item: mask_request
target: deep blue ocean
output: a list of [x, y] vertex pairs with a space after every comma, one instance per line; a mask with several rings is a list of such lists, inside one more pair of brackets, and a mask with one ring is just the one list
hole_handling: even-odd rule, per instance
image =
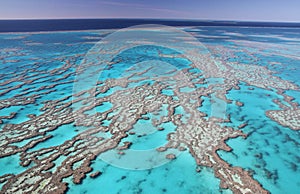
[[294, 23], [272, 22], [253, 22], [231, 21], [216, 21], [194, 20], [177, 20], [155, 19], [54, 19], [44, 20], [0, 20], [0, 32], [26, 32], [49, 31], [81, 30], [108, 29], [115, 29], [129, 27], [134, 25], [149, 24], [158, 24], [172, 26], [227, 26], [256, 27], [300, 27], [300, 23]]

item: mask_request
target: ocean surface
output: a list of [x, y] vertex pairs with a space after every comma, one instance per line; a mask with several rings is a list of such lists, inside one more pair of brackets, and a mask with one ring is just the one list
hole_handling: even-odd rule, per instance
[[158, 24], [170, 26], [218, 26], [253, 27], [281, 27], [298, 28], [300, 27], [300, 23], [294, 23], [272, 22], [266, 22], [226, 21], [218, 21], [196, 20], [189, 20], [155, 19], [49, 19], [47, 20], [0, 20], [0, 32], [27, 32], [50, 31], [80, 30], [107, 29], [116, 29], [130, 27], [135, 25], [148, 24]]
[[[50, 20], [0, 21], [0, 105], [0, 193], [49, 192], [53, 189], [57, 193], [103, 193], [107, 194], [124, 193], [239, 193], [254, 189], [249, 183], [257, 183], [256, 193], [270, 192], [275, 194], [300, 192], [300, 134], [299, 130], [300, 106], [300, 25], [295, 23], [276, 23], [197, 21], [96, 19], [94, 20]], [[122, 48], [121, 44], [107, 50], [104, 55], [100, 48], [97, 58], [87, 58], [97, 46], [116, 40], [117, 29], [129, 27], [141, 24], [160, 24], [172, 27], [195, 38], [201, 45], [201, 56], [209, 57], [218, 69], [211, 69], [194, 63], [181, 48], [167, 48], [160, 45], [150, 45], [150, 40], [137, 42], [137, 46], [128, 48], [114, 55], [110, 63], [100, 67], [92, 66], [114, 51]], [[231, 119], [217, 124], [223, 132], [205, 133], [216, 128], [198, 127], [197, 120], [208, 123], [215, 116], [214, 107], [220, 108], [219, 102], [225, 104], [225, 117]], [[159, 152], [138, 156], [131, 158], [130, 150], [154, 150], [170, 142], [167, 153], [175, 158], [166, 160], [160, 165], [154, 165], [150, 160], [161, 156]], [[89, 62], [90, 77], [94, 72], [99, 73], [98, 80], [92, 80], [95, 86], [86, 81], [78, 91], [75, 87], [84, 62]], [[275, 117], [283, 110], [285, 115], [280, 120], [270, 116], [269, 111], [274, 111]], [[137, 107], [146, 102], [141, 109], [143, 113], [132, 113], [132, 107]], [[222, 87], [222, 92], [209, 91], [211, 87]], [[180, 80], [179, 72], [184, 72], [189, 78]], [[147, 169], [137, 168], [130, 168], [138, 163]], [[173, 140], [170, 134], [175, 134], [185, 130]], [[226, 150], [221, 142], [225, 142], [232, 150]], [[229, 127], [233, 130], [228, 134], [224, 130]], [[192, 136], [198, 132], [207, 136]], [[230, 133], [240, 133], [232, 138]], [[230, 175], [221, 172], [237, 173]], [[177, 124], [176, 119], [180, 120], [181, 125]], [[152, 61], [160, 61], [159, 65]], [[248, 176], [240, 172], [248, 172]], [[158, 121], [165, 118], [165, 122]]]

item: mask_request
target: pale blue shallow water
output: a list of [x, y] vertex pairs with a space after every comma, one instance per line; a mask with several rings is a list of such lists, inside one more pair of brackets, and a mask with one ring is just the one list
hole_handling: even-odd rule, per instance
[[[267, 189], [275, 193], [294, 193], [296, 188], [298, 188], [300, 183], [298, 179], [299, 171], [298, 166], [299, 152], [300, 146], [299, 141], [300, 135], [298, 131], [294, 131], [282, 126], [271, 120], [264, 114], [264, 110], [279, 110], [279, 108], [276, 104], [272, 102], [272, 98], [276, 97], [277, 94], [254, 87], [254, 90], [248, 90], [248, 86], [240, 85], [241, 89], [229, 92], [228, 96], [229, 96], [245, 103], [243, 107], [236, 107], [229, 105], [226, 112], [230, 114], [234, 124], [238, 124], [240, 122], [248, 122], [248, 125], [242, 130], [248, 134], [250, 134], [246, 140], [239, 138], [228, 140], [228, 145], [233, 148], [233, 151], [228, 153], [221, 151], [219, 153], [224, 159], [235, 166], [240, 166], [244, 168], [251, 169], [255, 171], [254, 177]], [[265, 94], [271, 94], [270, 98], [265, 98]]]
[[196, 166], [192, 157], [188, 152], [184, 152], [175, 160], [162, 166], [149, 170], [134, 171], [126, 170], [111, 166], [100, 160], [96, 160], [92, 165], [93, 168], [105, 173], [95, 179], [93, 179], [88, 177], [81, 185], [74, 185], [69, 179], [68, 181], [71, 186], [70, 193], [74, 193], [78, 194], [85, 193], [144, 193], [148, 194], [155, 193], [218, 193], [232, 193], [228, 190], [221, 190], [218, 188], [219, 180], [215, 178], [211, 169], [203, 168], [200, 173], [195, 172]]
[[[279, 108], [272, 100], [278, 98], [283, 99], [274, 92], [251, 86], [255, 90], [249, 90], [245, 83], [240, 83], [240, 90], [231, 90], [226, 96], [231, 99], [244, 102], [244, 107], [238, 107], [233, 104], [228, 104], [226, 113], [231, 115], [232, 122], [231, 126], [235, 127], [247, 121], [248, 125], [241, 130], [249, 135], [247, 139], [238, 138], [227, 141], [228, 145], [233, 148], [232, 152], [218, 152], [221, 158], [233, 165], [254, 171], [254, 178], [260, 182], [264, 188], [274, 193], [295, 193], [300, 190], [299, 174], [300, 170], [300, 132], [281, 126], [264, 115], [266, 110], [279, 110]], [[13, 62], [0, 61], [1, 82], [12, 79], [14, 71], [19, 72], [28, 68], [27, 75], [35, 75], [34, 69], [45, 70], [44, 74], [40, 74], [36, 76], [45, 76], [28, 85], [23, 86], [4, 95], [0, 95], [0, 99], [12, 98], [17, 94], [21, 93], [23, 89], [28, 87], [31, 92], [25, 95], [39, 94], [36, 89], [42, 86], [55, 83], [55, 79], [74, 72], [83, 56], [71, 57], [80, 54], [84, 55], [98, 39], [87, 39], [83, 37], [98, 37], [102, 32], [88, 32], [56, 32], [36, 34], [0, 34], [0, 50], [1, 56], [5, 56], [5, 60], [18, 60]], [[171, 162], [159, 167], [149, 170], [137, 171], [127, 170], [108, 165], [98, 158], [90, 165], [104, 174], [94, 179], [87, 176], [80, 185], [74, 185], [70, 179], [66, 179], [70, 187], [68, 193], [183, 193], [228, 193], [232, 191], [219, 189], [220, 180], [214, 177], [213, 169], [203, 168], [200, 173], [195, 172], [197, 167], [194, 158], [186, 151], [177, 158]], [[295, 56], [299, 56], [300, 44], [300, 35], [296, 29], [251, 28], [217, 27], [196, 27], [202, 31], [194, 30], [197, 38], [207, 46], [219, 45], [227, 47], [237, 44], [233, 41], [254, 41], [273, 44], [284, 45], [294, 44], [290, 50], [277, 50], [278, 53], [270, 56], [265, 54], [273, 53], [277, 49], [265, 50], [255, 54], [258, 59], [254, 64], [268, 67], [283, 79], [299, 85], [300, 59]], [[0, 131], [5, 124], [17, 124], [29, 120], [26, 114], [43, 114], [40, 109], [45, 101], [59, 99], [72, 92], [73, 83], [69, 83], [55, 86], [52, 93], [43, 95], [33, 104], [14, 106], [0, 110], [0, 116], [6, 116], [13, 112], [17, 112], [17, 116], [12, 119], [3, 119], [4, 123], [0, 125]], [[172, 58], [162, 59], [157, 56], [157, 48], [143, 47], [137, 52], [129, 51], [121, 54], [135, 63], [144, 60], [162, 60], [175, 65], [177, 69], [185, 68], [190, 65], [188, 61], [180, 58]], [[132, 149], [146, 149], [156, 147], [165, 143], [167, 134], [176, 130], [169, 122], [161, 126], [167, 129], [162, 132], [155, 133], [139, 138], [133, 135], [123, 140], [134, 142]], [[78, 134], [72, 124], [68, 124], [46, 134], [53, 134], [52, 138], [33, 147], [28, 152], [62, 144]], [[16, 155], [0, 158], [0, 176], [10, 173], [15, 174], [21, 173], [31, 167], [23, 167], [19, 165], [19, 155]], [[129, 68], [130, 64], [121, 64], [103, 72], [98, 80], [127, 75], [122, 71]], [[48, 72], [62, 65], [61, 57], [71, 60], [74, 65], [65, 72], [58, 76], [49, 76]], [[236, 58], [227, 60], [250, 65], [254, 63], [251, 56], [243, 52], [235, 52]], [[203, 106], [198, 109], [210, 115], [211, 111], [211, 105], [208, 97], [202, 97], [204, 101]], [[286, 94], [293, 96], [296, 102], [300, 103], [300, 91], [287, 91]], [[105, 103], [97, 108], [98, 113], [111, 109], [111, 104]], [[142, 120], [136, 125], [149, 126], [148, 130], [152, 131], [150, 121]], [[121, 89], [116, 87], [103, 94], [96, 96], [101, 98]], [[284, 66], [270, 66], [270, 61], [283, 62]], [[171, 96], [175, 93], [171, 89], [164, 89], [162, 93]], [[180, 107], [175, 110], [175, 114], [186, 114]], [[61, 157], [54, 162], [59, 165], [65, 158]], [[26, 145], [27, 140], [13, 145], [20, 146]], [[18, 85], [18, 81], [5, 86], [12, 87]], [[225, 34], [229, 32], [242, 34], [243, 36]], [[63, 81], [69, 81], [75, 79], [73, 75]], [[168, 54], [172, 54], [173, 50], [163, 49]], [[189, 92], [191, 88], [184, 88], [182, 92]], [[278, 39], [277, 35], [291, 40]], [[209, 80], [212, 85], [219, 80]], [[42, 43], [30, 46], [26, 43]], [[105, 121], [104, 126], [108, 126], [110, 121]], [[0, 87], [0, 93], [7, 88]], [[261, 37], [252, 35], [263, 35], [268, 37]], [[35, 68], [35, 62], [41, 65]], [[146, 81], [153, 85], [151, 80]], [[200, 73], [200, 69], [194, 71]]]

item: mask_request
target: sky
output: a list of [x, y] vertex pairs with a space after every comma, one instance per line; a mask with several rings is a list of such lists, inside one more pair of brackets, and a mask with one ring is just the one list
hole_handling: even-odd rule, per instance
[[74, 18], [156, 18], [179, 19], [219, 20], [255, 21], [300, 22], [300, 0], [0, 0], [0, 19], [51, 19]]

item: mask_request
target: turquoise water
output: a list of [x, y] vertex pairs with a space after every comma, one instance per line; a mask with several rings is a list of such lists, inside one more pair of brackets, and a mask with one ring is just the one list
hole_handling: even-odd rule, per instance
[[185, 152], [180, 155], [179, 158], [160, 167], [145, 171], [130, 171], [114, 167], [107, 164], [100, 160], [96, 160], [92, 165], [93, 168], [104, 173], [95, 179], [89, 178], [89, 177], [80, 185], [75, 185], [68, 180], [71, 186], [70, 192], [73, 193], [126, 193], [130, 192], [131, 193], [178, 193], [176, 192], [185, 193], [231, 193], [230, 190], [221, 190], [218, 188], [219, 180], [215, 178], [212, 171], [207, 168], [203, 168], [200, 173], [196, 173], [196, 165], [193, 161], [193, 159], [189, 153]]
[[[254, 88], [254, 90], [248, 90], [247, 86], [241, 84], [241, 90], [233, 90], [227, 95], [232, 98], [244, 102], [244, 107], [227, 106], [227, 113], [231, 114], [231, 118], [235, 124], [246, 122], [249, 124], [242, 130], [248, 134], [250, 134], [246, 140], [239, 138], [228, 140], [227, 143], [234, 150], [228, 153], [221, 151], [219, 152], [220, 156], [235, 166], [239, 166], [255, 171], [254, 177], [268, 189], [274, 193], [293, 193], [300, 183], [297, 178], [299, 171], [297, 161], [299, 157], [299, 132], [288, 129], [271, 120], [263, 114], [265, 110], [276, 110], [280, 108], [272, 101], [272, 99], [277, 97], [275, 93], [258, 88]], [[270, 98], [262, 98], [268, 94], [270, 94]]]
[[62, 144], [66, 141], [72, 139], [75, 135], [79, 134], [75, 131], [73, 124], [67, 124], [59, 127], [53, 131], [47, 133], [47, 135], [52, 135], [53, 137], [45, 141], [38, 144], [38, 145], [31, 149], [29, 149], [29, 152], [39, 150], [43, 148], [47, 148], [53, 146], [61, 145]]
[[[72, 94], [75, 71], [86, 53], [100, 39], [90, 39], [86, 37], [98, 37], [102, 35], [102, 31], [84, 32], [64, 32], [5, 34], [0, 34], [0, 71], [1, 83], [11, 80], [11, 83], [0, 85], [0, 93], [22, 84], [22, 86], [0, 96], [0, 100], [18, 100], [19, 104], [0, 108], [0, 116], [7, 116], [14, 111], [18, 114], [12, 119], [3, 118], [0, 127], [0, 133], [6, 124], [20, 124], [30, 121], [28, 114], [43, 115], [42, 107], [49, 101], [60, 99]], [[266, 189], [273, 193], [297, 193], [300, 189], [299, 175], [300, 171], [300, 132], [282, 126], [265, 115], [267, 110], [281, 110], [273, 100], [278, 99], [284, 104], [290, 107], [274, 89], [268, 90], [248, 85], [243, 82], [239, 82], [239, 90], [231, 89], [225, 96], [233, 102], [226, 105], [226, 115], [230, 115], [232, 122], [225, 124], [234, 128], [246, 122], [248, 125], [241, 130], [249, 136], [245, 139], [241, 138], [230, 139], [226, 143], [232, 148], [232, 152], [218, 151], [219, 156], [225, 161], [234, 166], [238, 166], [254, 172], [253, 177]], [[71, 177], [63, 179], [70, 185], [67, 193], [177, 193], [231, 193], [230, 190], [219, 189], [220, 180], [214, 176], [213, 169], [205, 167], [197, 166], [195, 160], [188, 151], [184, 151], [176, 159], [156, 168], [145, 170], [127, 170], [107, 164], [98, 157], [91, 164], [93, 171], [88, 174], [81, 184], [74, 184]], [[299, 54], [300, 46], [298, 29], [248, 28], [220, 27], [196, 27], [192, 30], [186, 27], [186, 32], [193, 31], [195, 35], [208, 49], [215, 58], [229, 62], [262, 66], [274, 71], [274, 75], [291, 82], [299, 86], [300, 59]], [[155, 84], [151, 78], [157, 75], [161, 76], [172, 70], [178, 71], [190, 67], [191, 61], [178, 57], [162, 57], [158, 54], [173, 55], [181, 54], [174, 50], [150, 45], [145, 45], [128, 50], [116, 56], [113, 60], [116, 64], [105, 68], [99, 76], [99, 81], [105, 81], [109, 78], [119, 78], [143, 71], [154, 64], [141, 62], [158, 60], [171, 65], [163, 69], [156, 66], [143, 75], [135, 75], [129, 79], [133, 80], [148, 77], [144, 80], [129, 84], [128, 88]], [[156, 148], [167, 143], [168, 134], [176, 131], [176, 126], [171, 122], [167, 122], [160, 125], [165, 130], [159, 131], [152, 125], [151, 120], [139, 119], [131, 131], [137, 133], [122, 139], [121, 143], [128, 141], [132, 142], [131, 149], [140, 150]], [[56, 129], [36, 137], [10, 144], [19, 147], [24, 146], [30, 142], [44, 135], [54, 136], [23, 152], [27, 154], [54, 146], [60, 146], [87, 129], [76, 127], [73, 122], [60, 126]], [[0, 158], [0, 176], [7, 174], [17, 175], [34, 166], [23, 167], [19, 165], [21, 155], [17, 154]], [[198, 110], [207, 114], [207, 119], [212, 115], [212, 99], [219, 100], [212, 94], [208, 96], [200, 96], [204, 101]], [[160, 92], [167, 96], [172, 96], [174, 100], [179, 100], [174, 94], [173, 82], [170, 80], [163, 83], [167, 86]], [[198, 88], [202, 87], [207, 88], [211, 85], [222, 84], [224, 80], [218, 77], [212, 77], [203, 84], [194, 84]], [[97, 94], [96, 99], [108, 97], [118, 91], [127, 89], [116, 85], [104, 93]], [[105, 102], [95, 108], [96, 112], [101, 113], [111, 110], [113, 106], [111, 102]], [[154, 119], [168, 114], [167, 104], [163, 104], [158, 116], [150, 114], [143, 115]], [[300, 103], [300, 91], [288, 90], [284, 93], [295, 98], [293, 102]], [[184, 123], [190, 116], [182, 107], [175, 107], [175, 114], [182, 114]], [[61, 165], [68, 158], [63, 155], [54, 161], [56, 167]], [[35, 102], [23, 104], [26, 98], [37, 94]], [[179, 92], [188, 93], [193, 92], [195, 88], [187, 87], [182, 87]], [[100, 125], [110, 128], [113, 120], [107, 119]], [[103, 173], [99, 176], [93, 179], [88, 175], [98, 170]], [[59, 69], [54, 73], [50, 72], [64, 66], [68, 60], [72, 67]], [[200, 75], [203, 71], [192, 67], [189, 71]], [[244, 103], [241, 107], [235, 105], [236, 100]], [[87, 110], [84, 114], [94, 114], [93, 110]], [[69, 97], [61, 102], [69, 102], [73, 99]], [[115, 110], [107, 117], [119, 114]], [[110, 138], [111, 134], [106, 131], [106, 137]], [[57, 84], [52, 87], [42, 89], [40, 88]], [[80, 166], [77, 162], [72, 168]], [[32, 79], [31, 83], [22, 82]], [[6, 183], [0, 184], [0, 189]], [[131, 66], [137, 69], [130, 70]], [[55, 168], [48, 171], [54, 172]], [[200, 168], [200, 172], [195, 171]]]

